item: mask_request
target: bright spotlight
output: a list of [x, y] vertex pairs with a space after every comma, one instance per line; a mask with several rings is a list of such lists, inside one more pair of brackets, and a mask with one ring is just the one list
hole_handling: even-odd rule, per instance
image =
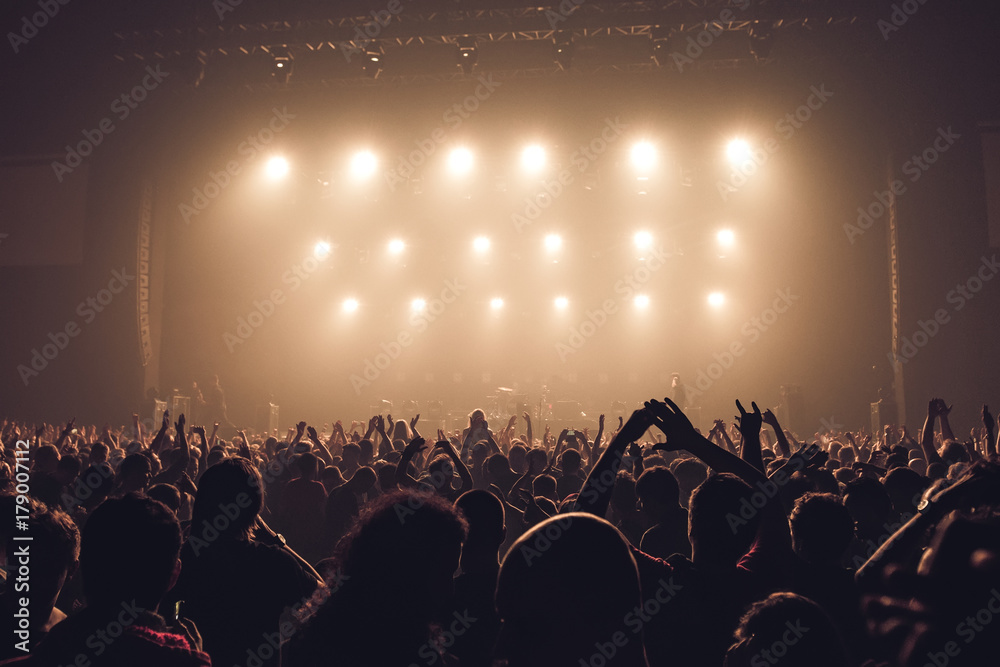
[[421, 298], [416, 298], [411, 301], [411, 310], [416, 311], [423, 311], [426, 307], [426, 301]]
[[286, 176], [290, 170], [290, 166], [288, 162], [284, 157], [276, 156], [271, 158], [266, 165], [266, 172], [268, 177], [273, 180], [278, 180]]
[[731, 164], [738, 167], [753, 159], [753, 151], [749, 143], [743, 139], [733, 139], [727, 146], [726, 151], [727, 157]]
[[717, 240], [720, 245], [726, 247], [730, 247], [734, 245], [735, 241], [735, 235], [733, 231], [729, 229], [724, 229], [717, 232]]
[[388, 245], [388, 249], [391, 254], [395, 254], [397, 255], [401, 253], [405, 250], [405, 242], [400, 239], [392, 239]]
[[550, 252], [558, 251], [561, 247], [563, 242], [562, 237], [557, 234], [550, 234], [545, 237], [544, 242], [545, 248]]
[[498, 310], [502, 309], [504, 305], [504, 299], [497, 297], [490, 300], [490, 306], [492, 310]]
[[450, 154], [448, 158], [449, 167], [452, 172], [458, 174], [468, 173], [472, 169], [473, 163], [473, 154], [466, 148], [456, 148]]
[[523, 168], [530, 172], [537, 172], [544, 168], [546, 163], [546, 153], [544, 148], [538, 145], [532, 145], [525, 148], [522, 153], [521, 160]]
[[645, 309], [649, 307], [650, 301], [649, 297], [644, 294], [639, 294], [634, 297], [633, 302], [636, 307], [640, 309]]
[[722, 306], [725, 302], [725, 295], [720, 292], [714, 292], [708, 295], [708, 304], [714, 308], [718, 308]]
[[647, 250], [652, 246], [653, 240], [652, 234], [647, 231], [640, 231], [635, 233], [634, 238], [634, 243], [637, 248], [641, 250]]
[[473, 243], [474, 251], [482, 253], [490, 250], [491, 242], [489, 238], [484, 236], [480, 236], [474, 239]]
[[561, 310], [565, 310], [569, 305], [569, 301], [566, 297], [560, 296], [555, 299], [554, 304], [557, 309]]
[[352, 313], [358, 310], [359, 302], [353, 298], [349, 298], [344, 300], [342, 304], [342, 310], [347, 313]]
[[350, 167], [351, 175], [358, 179], [363, 179], [371, 177], [376, 171], [378, 166], [378, 161], [376, 156], [370, 151], [363, 151], [354, 155], [351, 161]]
[[655, 147], [647, 141], [642, 141], [635, 144], [631, 150], [631, 161], [634, 167], [642, 172], [650, 169], [656, 164], [657, 158], [657, 153]]
[[329, 256], [332, 248], [330, 243], [326, 241], [320, 241], [315, 244], [313, 251], [314, 257], [321, 260]]

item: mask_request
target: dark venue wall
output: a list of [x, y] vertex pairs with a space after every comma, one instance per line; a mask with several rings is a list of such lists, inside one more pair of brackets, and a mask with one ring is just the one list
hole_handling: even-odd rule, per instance
[[[147, 391], [183, 394], [220, 376], [234, 421], [248, 423], [268, 400], [312, 422], [410, 400], [469, 411], [506, 386], [524, 403], [578, 401], [588, 414], [669, 390], [671, 373], [680, 372], [704, 424], [730, 413], [734, 395], [776, 407], [792, 387], [792, 425], [800, 434], [869, 422], [869, 405], [893, 385], [887, 192], [895, 181], [898, 231], [899, 348], [910, 428], [933, 392], [967, 407], [989, 398], [999, 357], [991, 333], [1000, 312], [1000, 282], [989, 241], [981, 132], [997, 119], [998, 76], [992, 3], [925, 3], [904, 22], [889, 3], [704, 3], [698, 16], [766, 17], [774, 32], [754, 37], [757, 56], [749, 56], [745, 36], [687, 28], [651, 56], [651, 35], [604, 34], [577, 40], [572, 60], [556, 66], [551, 40], [480, 41], [476, 71], [463, 76], [447, 43], [387, 47], [378, 79], [362, 69], [363, 54], [294, 46], [287, 83], [272, 74], [279, 43], [311, 40], [309, 16], [368, 17], [365, 3], [244, 3], [218, 15], [209, 3], [110, 3], [94, 8], [68, 3], [37, 35], [3, 56], [4, 80], [16, 96], [2, 108], [0, 152], [10, 169], [70, 160], [68, 147], [95, 144], [70, 173], [52, 168], [21, 203], [64, 198], [77, 215], [52, 233], [79, 239], [80, 250], [19, 265], [8, 256], [27, 256], [28, 223], [7, 216], [0, 231], [0, 307], [5, 317], [0, 386], [7, 411], [32, 418], [122, 419], [147, 407]], [[126, 280], [99, 313], [80, 306], [115, 279], [140, 273], [140, 223], [145, 184], [150, 184], [151, 291], [143, 296], [139, 277]], [[190, 49], [220, 41], [230, 27], [280, 18], [306, 28], [276, 28], [245, 54], [227, 44], [197, 63]], [[531, 181], [519, 174], [519, 149], [531, 140], [545, 144], [558, 165]], [[660, 163], [648, 180], [637, 180], [628, 152], [642, 138], [658, 146]], [[459, 144], [474, 148], [477, 168], [464, 182], [444, 174], [446, 152]], [[352, 153], [366, 147], [381, 158], [374, 181], [356, 183], [347, 169]], [[726, 141], [745, 135], [757, 151], [741, 174], [724, 161]], [[284, 181], [267, 181], [263, 171], [277, 153], [292, 163]], [[15, 3], [4, 13], [4, 29], [14, 30], [35, 3]], [[170, 27], [204, 26], [190, 42], [170, 40]], [[828, 25], [793, 18], [826, 11], [839, 18]], [[543, 240], [555, 232], [564, 240], [557, 254], [546, 254]], [[715, 234], [732, 228], [736, 244], [721, 250]], [[637, 251], [635, 231], [649, 230], [653, 247]], [[493, 242], [486, 256], [471, 249], [480, 234]], [[60, 348], [58, 332], [75, 323], [80, 330]], [[385, 251], [393, 237], [408, 243], [400, 256]], [[725, 293], [722, 308], [705, 305], [708, 293]], [[142, 341], [142, 307], [148, 308], [148, 349]], [[664, 23], [688, 11], [665, 4]], [[651, 298], [646, 311], [632, 305], [638, 292]], [[410, 301], [424, 297], [427, 310], [413, 314]], [[552, 310], [560, 294], [570, 301], [564, 312]], [[357, 312], [343, 312], [346, 298], [358, 299]], [[503, 296], [503, 311], [491, 311], [490, 300]]]

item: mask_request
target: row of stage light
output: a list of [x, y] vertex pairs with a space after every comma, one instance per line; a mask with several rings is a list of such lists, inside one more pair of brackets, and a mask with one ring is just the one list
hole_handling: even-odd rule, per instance
[[[709, 306], [716, 309], [721, 308], [726, 302], [726, 295], [719, 291], [713, 291], [706, 296], [706, 301]], [[639, 293], [633, 296], [632, 305], [638, 310], [646, 310], [651, 306], [652, 300], [648, 295]], [[348, 314], [357, 312], [361, 307], [361, 301], [353, 297], [342, 300], [341, 310]], [[414, 297], [410, 303], [410, 310], [414, 313], [420, 313], [429, 309], [428, 301], [422, 297]], [[562, 294], [553, 298], [552, 304], [555, 311], [567, 311], [571, 304], [570, 299]], [[495, 296], [488, 301], [489, 309], [495, 312], [502, 311], [506, 305], [505, 299], [499, 296]]]
[[[644, 230], [639, 230], [633, 236], [633, 245], [641, 253], [653, 250], [655, 239], [651, 232]], [[735, 232], [730, 229], [721, 229], [716, 234], [716, 239], [721, 252], [730, 249], [735, 245], [736, 237]], [[544, 249], [551, 254], [557, 253], [562, 249], [564, 241], [562, 235], [551, 233], [545, 236], [543, 240]], [[408, 246], [405, 240], [399, 237], [390, 239], [386, 245], [386, 252], [392, 256], [398, 256], [406, 252]], [[492, 245], [492, 240], [486, 236], [477, 236], [472, 241], [472, 248], [474, 252], [481, 255], [490, 252]], [[316, 243], [313, 252], [317, 259], [328, 257], [333, 247], [329, 241], [323, 240]]]
[[[633, 144], [629, 150], [628, 160], [639, 178], [649, 177], [655, 170], [660, 160], [660, 151], [653, 142], [642, 140]], [[355, 181], [364, 181], [393, 166], [385, 164], [378, 154], [370, 150], [361, 150], [352, 156], [347, 165], [348, 172]], [[534, 144], [523, 147], [520, 155], [520, 166], [526, 174], [540, 175], [553, 165], [548, 152], [542, 145]], [[445, 159], [448, 170], [455, 175], [464, 175], [473, 171], [477, 162], [475, 153], [467, 146], [455, 146], [447, 154]], [[754, 161], [754, 149], [747, 140], [739, 138], [729, 141], [725, 148], [726, 159], [732, 167], [738, 168]], [[293, 168], [287, 157], [273, 154], [265, 164], [265, 173], [270, 180], [279, 181], [288, 176]]]

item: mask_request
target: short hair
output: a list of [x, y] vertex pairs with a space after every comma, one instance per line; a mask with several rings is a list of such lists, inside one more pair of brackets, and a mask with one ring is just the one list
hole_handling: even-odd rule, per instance
[[456, 507], [468, 523], [468, 531], [467, 542], [471, 545], [490, 546], [498, 548], [503, 543], [505, 535], [505, 515], [503, 503], [493, 494], [484, 490], [470, 490], [460, 496], [455, 502]]
[[164, 504], [176, 514], [180, 508], [180, 491], [172, 484], [159, 483], [152, 486], [146, 492], [147, 496]]
[[147, 457], [140, 453], [133, 453], [125, 457], [120, 466], [119, 472], [122, 477], [144, 472], [152, 472], [152, 465]]
[[850, 513], [839, 496], [831, 493], [807, 493], [796, 500], [790, 516], [790, 523], [794, 547], [797, 554], [808, 562], [839, 560], [847, 549], [854, 536], [854, 521]]
[[46, 444], [41, 446], [35, 451], [34, 460], [36, 465], [43, 464], [55, 465], [58, 461], [60, 457], [58, 449], [54, 445]]
[[[204, 521], [211, 525], [225, 506], [236, 505], [241, 511], [218, 533], [240, 539], [249, 539], [263, 504], [262, 480], [259, 472], [248, 460], [238, 457], [226, 459], [208, 468], [201, 477], [192, 512], [192, 532], [201, 531]], [[246, 499], [240, 500], [244, 494]]]
[[316, 476], [319, 463], [319, 459], [314, 455], [308, 452], [306, 452], [298, 456], [293, 462], [293, 464], [303, 477], [309, 476], [314, 477]]
[[556, 479], [550, 475], [546, 474], [535, 477], [532, 484], [532, 490], [534, 495], [539, 496], [557, 495], [557, 488], [558, 488]]
[[736, 476], [728, 473], [712, 474], [692, 492], [689, 505], [689, 533], [692, 543], [697, 541], [734, 559], [738, 558], [748, 551], [756, 534], [760, 515], [754, 515], [751, 519], [732, 522], [732, 516], [739, 516], [743, 500], [749, 503], [753, 490], [748, 484]]
[[75, 456], [71, 456], [67, 455], [62, 457], [57, 463], [56, 470], [72, 473], [74, 476], [78, 475], [81, 469], [81, 464], [79, 459]]
[[95, 509], [89, 518], [83, 532], [80, 555], [81, 573], [84, 593], [90, 604], [117, 603], [134, 599], [144, 602], [158, 602], [168, 588], [181, 546], [181, 529], [176, 517], [164, 504], [147, 497], [131, 493], [120, 498], [108, 500]]
[[656, 467], [642, 472], [635, 484], [635, 492], [639, 499], [645, 502], [653, 501], [667, 506], [678, 505], [680, 492], [678, 482], [669, 469], [662, 467]]
[[580, 452], [575, 449], [565, 449], [560, 456], [560, 462], [564, 468], [576, 469], [579, 468], [582, 462], [582, 458]]

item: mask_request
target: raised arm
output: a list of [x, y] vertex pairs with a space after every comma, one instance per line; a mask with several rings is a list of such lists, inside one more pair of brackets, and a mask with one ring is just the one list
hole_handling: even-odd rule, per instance
[[995, 436], [995, 431], [996, 423], [987, 405], [984, 405], [982, 409], [982, 417], [984, 426], [986, 430], [986, 456], [996, 456], [998, 452], [998, 443]]
[[776, 417], [772, 411], [769, 409], [762, 414], [763, 422], [769, 425], [775, 433], [776, 445], [784, 458], [791, 457], [791, 450], [787, 439]]
[[941, 462], [942, 460], [934, 445], [934, 422], [937, 415], [938, 403], [938, 399], [933, 399], [929, 402], [927, 415], [921, 433], [921, 447], [928, 465], [932, 463]]
[[[669, 398], [663, 404], [658, 401], [647, 402], [647, 407], [654, 416], [654, 423], [666, 436], [668, 442], [655, 445], [654, 449], [664, 449], [669, 451], [686, 450], [698, 458], [716, 472], [727, 472], [735, 475], [752, 485], [766, 481], [763, 472], [748, 462], [712, 443], [697, 432], [686, 416]], [[746, 423], [751, 426], [754, 414], [744, 412], [749, 418]]]
[[57, 449], [61, 452], [62, 450], [62, 446], [69, 436], [73, 428], [75, 423], [76, 417], [73, 417], [67, 424], [65, 428], [61, 432], [57, 440], [54, 444]]
[[474, 480], [467, 466], [462, 462], [460, 457], [451, 442], [445, 438], [437, 442], [436, 446], [444, 450], [452, 461], [456, 471], [458, 472], [462, 484], [459, 491], [459, 495], [464, 493], [473, 489], [474, 485]]
[[720, 420], [716, 420], [717, 432], [725, 445], [726, 450], [736, 456], [739, 456], [739, 451], [730, 436], [724, 421]]
[[930, 495], [918, 507], [918, 513], [884, 543], [855, 574], [856, 581], [864, 587], [874, 586], [887, 566], [907, 561], [913, 566], [921, 557], [919, 546], [923, 543], [928, 530], [953, 511], [994, 505], [1000, 501], [1000, 484], [996, 473], [979, 463], [966, 472], [954, 483]]
[[418, 480], [411, 476], [408, 471], [409, 464], [415, 455], [426, 448], [426, 441], [421, 437], [418, 436], [413, 438], [403, 451], [399, 462], [397, 465], [394, 478], [396, 483], [399, 488], [411, 488], [419, 486]]
[[943, 399], [939, 399], [938, 406], [938, 413], [941, 426], [942, 440], [954, 440], [955, 437], [949, 422], [949, 415], [953, 406], [948, 406]]
[[322, 443], [314, 426], [307, 426], [307, 435], [310, 441], [314, 446], [317, 454], [322, 461], [327, 465], [333, 465], [333, 458], [327, 446]]
[[605, 427], [605, 415], [602, 413], [599, 417], [599, 425], [598, 432], [594, 440], [591, 453], [592, 459], [592, 463], [597, 461], [600, 456], [600, 447]]
[[635, 411], [614, 438], [589, 473], [582, 487], [575, 505], [575, 511], [587, 512], [603, 518], [610, 503], [616, 477], [624, 458], [627, 447], [642, 437], [652, 423], [652, 417], [646, 409], [640, 409]]
[[534, 443], [533, 436], [531, 418], [529, 412], [524, 412], [523, 417], [526, 422], [526, 435], [528, 442], [528, 449], [534, 447]]
[[762, 455], [760, 436], [760, 432], [763, 420], [762, 415], [756, 403], [752, 402], [753, 412], [747, 413], [738, 399], [736, 404], [741, 414], [737, 418], [743, 443], [741, 458], [752, 465], [763, 474], [765, 470]]
[[152, 452], [158, 455], [166, 438], [166, 434], [170, 424], [169, 415], [169, 410], [164, 410], [161, 426], [154, 438], [150, 446]]

